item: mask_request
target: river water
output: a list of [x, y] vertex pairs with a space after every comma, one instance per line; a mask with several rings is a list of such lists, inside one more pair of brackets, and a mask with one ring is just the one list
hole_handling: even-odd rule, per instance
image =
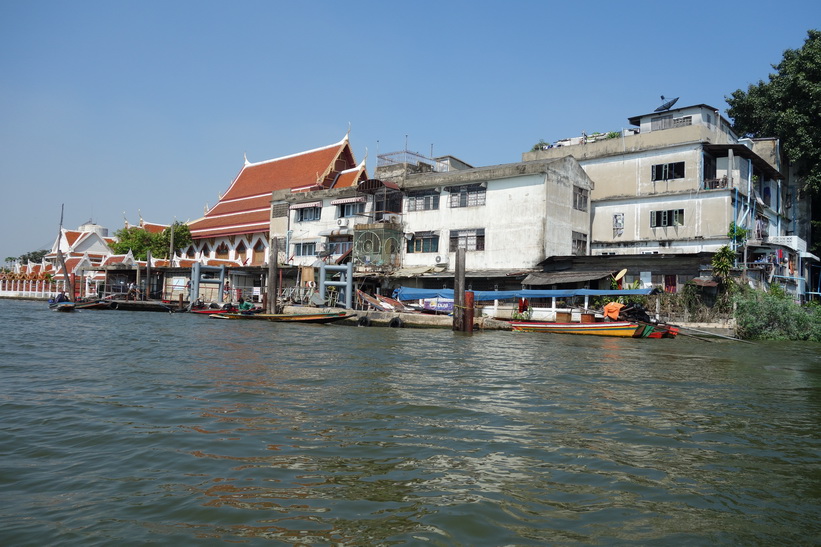
[[44, 302], [0, 300], [0, 545], [250, 544], [255, 545], [729, 545], [818, 544], [821, 529], [821, 346], [802, 343], [741, 343], [726, 341], [619, 339], [508, 332], [454, 333], [450, 331], [219, 321], [196, 315], [86, 310], [70, 314], [50, 312]]

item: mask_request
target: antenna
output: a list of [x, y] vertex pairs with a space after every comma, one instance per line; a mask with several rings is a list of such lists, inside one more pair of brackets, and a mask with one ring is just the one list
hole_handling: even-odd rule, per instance
[[678, 100], [680, 98], [678, 97], [668, 100], [665, 99], [665, 96], [661, 95], [661, 99], [664, 103], [653, 111], [656, 112], [661, 112], [669, 110]]

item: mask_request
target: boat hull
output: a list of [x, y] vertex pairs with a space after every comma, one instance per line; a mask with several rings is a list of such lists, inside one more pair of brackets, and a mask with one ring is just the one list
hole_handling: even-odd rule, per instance
[[345, 312], [339, 312], [337, 313], [297, 314], [236, 313], [220, 313], [209, 315], [213, 318], [232, 320], [264, 320], [276, 322], [326, 323], [338, 321], [352, 316]]
[[49, 307], [52, 311], [65, 312], [71, 312], [75, 310], [75, 302], [58, 302], [50, 303]]
[[528, 321], [511, 321], [512, 330], [534, 332], [545, 332], [562, 334], [640, 338], [673, 338], [678, 334], [678, 330], [674, 327], [629, 321], [602, 322], [588, 323], [563, 323]]
[[75, 309], [94, 309], [107, 310], [111, 309], [110, 302], [101, 300], [97, 301], [76, 302]]

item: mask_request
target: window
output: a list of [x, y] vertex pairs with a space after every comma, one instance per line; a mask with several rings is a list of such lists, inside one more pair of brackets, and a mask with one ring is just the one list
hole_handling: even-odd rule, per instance
[[439, 210], [440, 193], [434, 190], [430, 191], [422, 191], [409, 193], [407, 199], [407, 212], [430, 210]]
[[449, 204], [451, 208], [467, 207], [476, 206], [481, 206], [485, 205], [485, 197], [486, 191], [485, 187], [480, 184], [475, 184], [449, 188], [450, 198]]
[[418, 232], [414, 234], [412, 239], [408, 241], [407, 248], [407, 253], [434, 253], [438, 252], [439, 244], [439, 236], [431, 232]]
[[358, 202], [356, 203], [347, 203], [338, 205], [338, 218], [346, 218], [353, 217], [364, 214], [365, 208], [365, 202]]
[[684, 116], [675, 118], [671, 115], [667, 115], [656, 117], [651, 119], [651, 131], [655, 131], [686, 126], [692, 125], [692, 116]]
[[661, 130], [670, 128], [672, 125], [672, 115], [667, 115], [656, 117], [651, 119], [651, 131]]
[[692, 125], [692, 116], [682, 116], [684, 117], [673, 118], [673, 127], [681, 127], [688, 126]]
[[468, 251], [483, 251], [485, 247], [485, 233], [484, 229], [476, 229], [474, 230], [455, 230], [450, 232], [449, 248], [449, 252], [455, 252], [459, 248], [464, 248]]
[[341, 240], [329, 240], [325, 245], [325, 249], [327, 254], [332, 255], [341, 255], [351, 250], [353, 246], [353, 242], [349, 239]]
[[588, 207], [589, 190], [574, 186], [573, 204], [573, 208], [582, 211], [587, 211]]
[[613, 215], [613, 237], [617, 237], [623, 235], [624, 227], [624, 213], [617, 213]]
[[296, 209], [295, 216], [295, 222], [314, 221], [319, 220], [321, 215], [321, 207], [303, 207], [305, 208]]
[[316, 242], [304, 242], [302, 243], [294, 243], [294, 256], [316, 256]]
[[684, 226], [684, 209], [675, 209], [677, 210], [672, 210], [650, 211], [650, 228], [674, 226]]
[[229, 254], [229, 249], [225, 242], [221, 242], [216, 248], [215, 252], [216, 258], [221, 259], [227, 259]]
[[657, 164], [652, 166], [652, 181], [684, 178], [685, 174], [684, 162], [674, 162], [676, 163]]
[[572, 231], [572, 255], [577, 256], [585, 256], [587, 253], [587, 234]]

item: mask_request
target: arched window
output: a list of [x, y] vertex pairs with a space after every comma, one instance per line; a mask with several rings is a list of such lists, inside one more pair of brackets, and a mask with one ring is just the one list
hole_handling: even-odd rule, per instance
[[253, 249], [253, 257], [252, 262], [255, 264], [261, 264], [266, 262], [267, 247], [260, 238], [256, 243]]

